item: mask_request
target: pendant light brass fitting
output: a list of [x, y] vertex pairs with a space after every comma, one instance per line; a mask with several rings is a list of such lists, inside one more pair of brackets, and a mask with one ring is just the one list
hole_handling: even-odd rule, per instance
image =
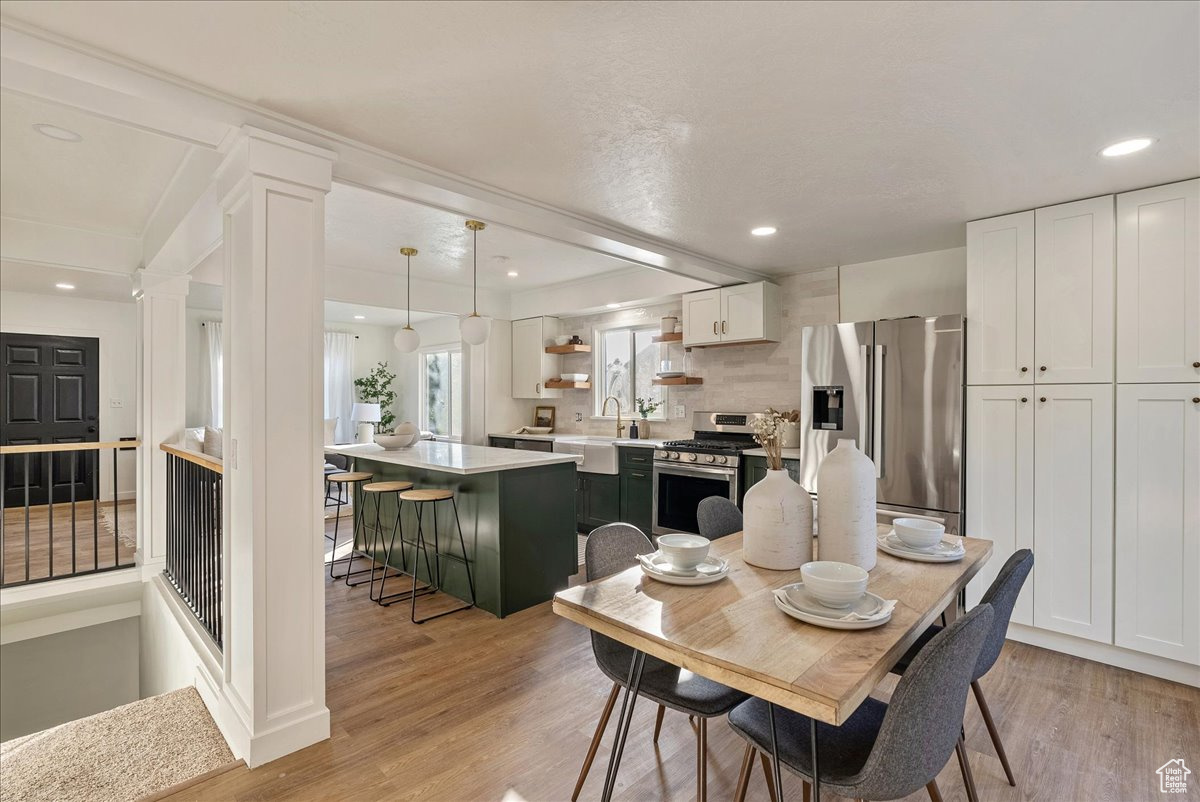
[[482, 230], [486, 228], [486, 223], [476, 220], [468, 219], [465, 224], [467, 228], [476, 231]]
[[418, 254], [418, 250], [414, 248], [410, 247], [402, 247], [399, 251], [400, 254], [409, 257], [414, 256]]

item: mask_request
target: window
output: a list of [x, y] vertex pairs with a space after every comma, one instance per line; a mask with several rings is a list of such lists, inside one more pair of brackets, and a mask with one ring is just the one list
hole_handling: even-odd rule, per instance
[[[599, 379], [595, 384], [595, 415], [602, 415], [604, 398], [614, 396], [620, 401], [623, 417], [638, 418], [635, 398], [651, 399], [661, 405], [648, 417], [652, 420], [665, 420], [665, 388], [652, 384], [658, 365], [661, 346], [652, 342], [652, 337], [660, 332], [657, 326], [611, 328], [595, 331], [595, 376]], [[610, 406], [610, 415], [615, 413]]]
[[462, 354], [459, 345], [421, 351], [421, 413], [422, 427], [443, 438], [462, 439]]

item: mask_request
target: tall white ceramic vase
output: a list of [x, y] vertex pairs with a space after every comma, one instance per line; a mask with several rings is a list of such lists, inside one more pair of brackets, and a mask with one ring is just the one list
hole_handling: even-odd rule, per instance
[[818, 471], [818, 501], [817, 514], [820, 560], [848, 563], [870, 570], [876, 565], [876, 476], [874, 462], [856, 447], [853, 439], [838, 440], [836, 448], [825, 457]]
[[791, 479], [786, 470], [768, 470], [766, 477], [747, 490], [743, 503], [743, 557], [746, 562], [759, 567], [775, 570], [793, 570], [812, 560], [813, 507], [810, 495], [804, 488]]

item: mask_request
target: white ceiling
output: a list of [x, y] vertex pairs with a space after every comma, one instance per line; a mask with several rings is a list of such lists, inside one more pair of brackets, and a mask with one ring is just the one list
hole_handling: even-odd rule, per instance
[[[405, 262], [398, 249], [404, 246], [416, 247], [419, 253], [412, 258], [413, 277], [470, 286], [472, 273], [471, 231], [466, 228], [464, 216], [352, 186], [335, 183], [326, 201], [326, 263], [387, 273], [390, 281], [404, 276]], [[524, 290], [630, 268], [629, 264], [615, 258], [498, 225], [490, 225], [478, 234], [479, 286], [511, 291]], [[506, 274], [515, 270], [519, 275], [512, 279]]]
[[[405, 325], [407, 319], [405, 310], [325, 300], [324, 305], [326, 323], [335, 323], [371, 325], [389, 327], [397, 327]], [[218, 311], [222, 310], [222, 290], [221, 286], [198, 282], [192, 282], [189, 288], [187, 303], [188, 308]], [[413, 311], [411, 318], [413, 324], [445, 316], [437, 313]]]
[[[132, 302], [132, 283], [129, 275], [42, 265], [33, 265], [0, 259], [0, 291], [61, 295], [65, 297], [78, 297], [117, 302]], [[61, 282], [74, 285], [75, 290], [63, 290], [56, 288], [56, 284]]]
[[[210, 3], [33, 2], [5, 0], [5, 14], [423, 163], [750, 268], [771, 271], [860, 261], [961, 245], [969, 219], [1193, 176], [1200, 171], [1200, 4], [1190, 2], [968, 3], [533, 3]], [[1157, 137], [1154, 148], [1123, 160], [1103, 161], [1095, 153], [1107, 143], [1137, 135]], [[747, 229], [764, 223], [780, 227], [775, 238], [750, 238]]]
[[[4, 90], [0, 95], [0, 163], [4, 164], [0, 186], [0, 215], [126, 236], [138, 236], [189, 149], [184, 143], [113, 122], [80, 111], [40, 101]], [[65, 142], [45, 136], [32, 127], [40, 123], [51, 124], [82, 135], [82, 142]]]

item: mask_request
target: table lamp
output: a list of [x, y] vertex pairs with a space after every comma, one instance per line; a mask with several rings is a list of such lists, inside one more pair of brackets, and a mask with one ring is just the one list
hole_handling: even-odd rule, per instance
[[374, 443], [374, 424], [381, 420], [381, 411], [379, 403], [353, 403], [350, 419], [358, 421], [356, 439], [357, 443]]

